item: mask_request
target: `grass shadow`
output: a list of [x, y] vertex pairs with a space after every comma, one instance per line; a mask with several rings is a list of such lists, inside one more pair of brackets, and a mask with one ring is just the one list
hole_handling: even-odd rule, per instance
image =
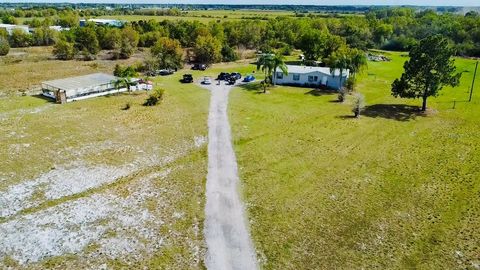
[[263, 89], [260, 84], [261, 83], [245, 83], [247, 84], [242, 84], [237, 86], [241, 88], [242, 89], [250, 92], [254, 92], [258, 94], [259, 94], [263, 93]]
[[55, 99], [47, 97], [41, 94], [36, 94], [31, 96], [39, 99], [41, 99], [50, 103], [56, 103]]
[[333, 95], [338, 94], [338, 91], [334, 90], [324, 89], [313, 89], [305, 93], [305, 95], [320, 96], [329, 95]]
[[391, 119], [399, 121], [408, 121], [414, 119], [418, 116], [426, 116], [420, 109], [420, 107], [401, 104], [376, 104], [374, 105], [366, 106], [362, 113], [363, 116], [374, 118], [381, 117], [379, 118]]
[[350, 119], [359, 119], [353, 115], [343, 115], [341, 116], [336, 116], [336, 118], [345, 119], [343, 120]]

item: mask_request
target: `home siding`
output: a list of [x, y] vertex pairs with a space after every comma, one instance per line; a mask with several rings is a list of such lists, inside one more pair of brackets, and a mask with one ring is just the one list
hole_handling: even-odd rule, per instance
[[[304, 73], [300, 74], [296, 73], [290, 73], [287, 75], [283, 74], [283, 78], [279, 78], [276, 75], [274, 80], [276, 84], [283, 85], [294, 85], [303, 86], [316, 85], [321, 86], [326, 80], [326, 86], [333, 89], [340, 89], [340, 76], [334, 76], [336, 77], [319, 72], [312, 72], [310, 73]], [[308, 81], [309, 76], [317, 76], [319, 80], [311, 82]], [[344, 84], [346, 80], [346, 76], [343, 75], [342, 84]], [[300, 80], [294, 80], [294, 76], [298, 75]]]

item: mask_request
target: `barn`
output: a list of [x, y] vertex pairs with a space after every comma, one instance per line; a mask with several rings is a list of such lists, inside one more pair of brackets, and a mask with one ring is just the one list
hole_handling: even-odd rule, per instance
[[57, 103], [64, 103], [79, 100], [106, 95], [127, 90], [126, 88], [116, 89], [115, 82], [119, 80], [119, 78], [115, 76], [103, 73], [96, 73], [93, 74], [68, 78], [42, 82], [41, 86], [43, 95], [50, 98], [55, 99]]

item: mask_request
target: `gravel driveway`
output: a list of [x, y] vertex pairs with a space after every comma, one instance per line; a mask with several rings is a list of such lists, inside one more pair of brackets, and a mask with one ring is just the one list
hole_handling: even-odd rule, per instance
[[243, 269], [258, 269], [256, 256], [249, 232], [243, 204], [238, 193], [239, 180], [237, 169], [237, 164], [232, 144], [231, 133], [227, 114], [228, 96], [232, 87], [223, 84], [217, 85], [215, 81], [213, 85], [203, 86], [211, 91], [211, 99], [208, 123], [209, 129], [208, 154], [208, 169], [206, 193], [206, 204], [205, 237], [207, 245], [206, 265], [209, 270]]

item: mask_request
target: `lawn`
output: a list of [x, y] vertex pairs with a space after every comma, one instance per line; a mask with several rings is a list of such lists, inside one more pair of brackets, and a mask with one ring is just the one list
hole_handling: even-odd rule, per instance
[[230, 116], [243, 190], [251, 225], [251, 230], [260, 260], [265, 269], [472, 269], [479, 266], [480, 228], [480, 171], [478, 167], [480, 160], [480, 88], [478, 83], [472, 103], [466, 101], [474, 67], [474, 60], [457, 59], [458, 71], [464, 71], [460, 87], [444, 89], [439, 97], [429, 99], [429, 113], [425, 116], [417, 113], [421, 100], [396, 99], [390, 95], [390, 86], [393, 80], [401, 74], [405, 58], [398, 53], [391, 53], [392, 61], [387, 63], [369, 63], [369, 67], [359, 80], [357, 90], [366, 96], [367, 108], [360, 119], [352, 119], [351, 105], [337, 103], [335, 94], [313, 91], [309, 89], [278, 86], [270, 90], [270, 94], [259, 94], [256, 87], [238, 87], [230, 96]]
[[[157, 107], [142, 107], [147, 96], [145, 92], [107, 96], [60, 105], [37, 96], [6, 95], [0, 99], [0, 182], [0, 268], [17, 267], [20, 262], [28, 269], [67, 268], [71, 269], [112, 267], [147, 268], [194, 269], [202, 267], [205, 249], [203, 238], [204, 187], [207, 166], [206, 145], [209, 92], [199, 87], [179, 84], [180, 73], [169, 77], [154, 78], [156, 85], [166, 89], [165, 98]], [[76, 70], [61, 71], [57, 74], [51, 74], [40, 67], [61, 64], [63, 68], [79, 65], [78, 73], [89, 71], [88, 63], [73, 61], [62, 62], [41, 60], [23, 73], [25, 77], [37, 72], [39, 77], [29, 82], [36, 86], [41, 77], [66, 76]], [[16, 76], [17, 69], [10, 69], [3, 67], [1, 77]], [[20, 89], [25, 82], [11, 82]], [[2, 91], [11, 83], [2, 82]], [[41, 238], [48, 235], [49, 242]], [[103, 68], [109, 71], [110, 65]]]

